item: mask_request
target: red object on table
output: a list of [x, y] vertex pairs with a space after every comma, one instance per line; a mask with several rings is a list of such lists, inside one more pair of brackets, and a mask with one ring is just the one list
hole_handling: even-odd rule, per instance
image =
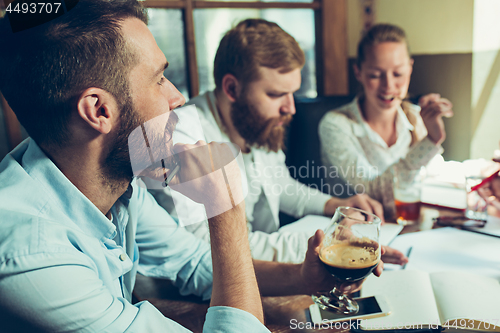
[[482, 182], [476, 185], [471, 188], [471, 191], [475, 191], [486, 184], [491, 181], [498, 176], [498, 174], [500, 171], [500, 170], [497, 170], [491, 175], [481, 181]]

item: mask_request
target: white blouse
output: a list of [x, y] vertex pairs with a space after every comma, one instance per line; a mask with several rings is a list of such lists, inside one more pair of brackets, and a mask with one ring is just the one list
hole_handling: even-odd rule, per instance
[[[321, 156], [323, 164], [326, 168], [326, 183], [330, 185], [330, 194], [334, 195], [351, 191], [358, 193], [365, 193], [383, 204], [386, 219], [393, 219], [395, 212], [393, 185], [395, 175], [409, 179], [413, 179], [418, 173], [421, 167], [426, 165], [434, 156], [442, 151], [441, 145], [435, 145], [427, 136], [422, 140], [411, 145], [413, 127], [403, 110], [399, 107], [396, 123], [397, 139], [396, 143], [389, 147], [386, 143], [364, 120], [361, 114], [357, 97], [352, 102], [338, 109], [326, 113], [319, 125], [319, 134], [321, 145]], [[423, 123], [419, 114], [420, 108], [412, 104], [412, 113]]]

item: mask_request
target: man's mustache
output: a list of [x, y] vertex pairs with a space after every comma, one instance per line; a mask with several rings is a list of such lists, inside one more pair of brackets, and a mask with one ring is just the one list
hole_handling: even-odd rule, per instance
[[293, 118], [292, 114], [285, 114], [287, 115], [283, 115], [277, 118], [280, 120], [276, 123], [283, 122], [283, 126], [287, 126], [292, 120]]
[[286, 114], [288, 115], [282, 115], [278, 117], [272, 118], [268, 120], [266, 125], [262, 130], [260, 134], [261, 137], [267, 137], [274, 128], [281, 122], [282, 122], [282, 126], [281, 127], [283, 128], [289, 125], [289, 124], [293, 118], [294, 117], [290, 114]]
[[[179, 120], [178, 116], [175, 112], [171, 111], [166, 120], [164, 127], [155, 125], [149, 122], [156, 120], [150, 120], [146, 123], [142, 123], [128, 136], [129, 153], [132, 164], [135, 165], [134, 172], [138, 176], [143, 176], [147, 174], [155, 175], [161, 172], [165, 169], [173, 169], [177, 164], [174, 156], [173, 145], [173, 135]], [[166, 114], [156, 117], [165, 119]]]

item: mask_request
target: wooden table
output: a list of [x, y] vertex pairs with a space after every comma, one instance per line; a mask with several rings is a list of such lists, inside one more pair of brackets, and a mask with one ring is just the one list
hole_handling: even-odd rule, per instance
[[[203, 301], [199, 297], [193, 296], [181, 296], [176, 288], [168, 281], [145, 277], [138, 274], [134, 294], [141, 300], [147, 300], [162, 312], [167, 317], [179, 323], [194, 332], [202, 332], [205, 316], [209, 306], [209, 302]], [[310, 296], [304, 295], [297, 296], [269, 297], [262, 298], [263, 307], [265, 315], [266, 326], [273, 332], [277, 333], [300, 332], [314, 332], [314, 330], [302, 329], [291, 329], [296, 325], [310, 323], [309, 312], [308, 308], [313, 302]], [[346, 332], [349, 330], [322, 330], [322, 332]]]
[[[194, 296], [181, 296], [175, 287], [165, 280], [157, 280], [144, 277], [138, 274], [134, 294], [141, 300], [147, 300], [159, 309], [165, 316], [174, 320], [194, 332], [201, 332], [209, 304]], [[304, 295], [297, 296], [275, 297], [263, 297], [262, 300], [265, 317], [266, 325], [272, 332], [280, 333], [303, 332], [316, 332], [319, 330], [303, 329], [298, 328], [299, 323], [312, 325], [309, 314], [309, 307], [313, 302], [310, 296]], [[464, 213], [457, 210], [421, 205], [421, 217], [416, 224], [405, 226], [402, 233], [414, 232], [432, 229], [438, 227], [432, 222], [433, 217], [448, 215], [459, 215]], [[320, 332], [349, 332], [345, 329], [325, 329]], [[491, 212], [499, 216], [499, 212]]]

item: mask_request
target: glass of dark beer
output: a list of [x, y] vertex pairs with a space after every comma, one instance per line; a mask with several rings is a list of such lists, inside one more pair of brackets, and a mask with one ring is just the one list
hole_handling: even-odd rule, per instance
[[381, 221], [379, 217], [359, 209], [348, 207], [338, 207], [329, 226], [325, 231], [325, 237], [320, 247], [319, 257], [326, 269], [330, 272], [337, 282], [335, 287], [331, 291], [318, 293], [312, 296], [314, 301], [324, 310], [328, 309], [345, 314], [355, 314], [360, 309], [356, 302], [347, 295], [343, 294], [339, 287], [344, 283], [360, 281], [369, 275], [379, 263], [381, 254], [379, 239]]

